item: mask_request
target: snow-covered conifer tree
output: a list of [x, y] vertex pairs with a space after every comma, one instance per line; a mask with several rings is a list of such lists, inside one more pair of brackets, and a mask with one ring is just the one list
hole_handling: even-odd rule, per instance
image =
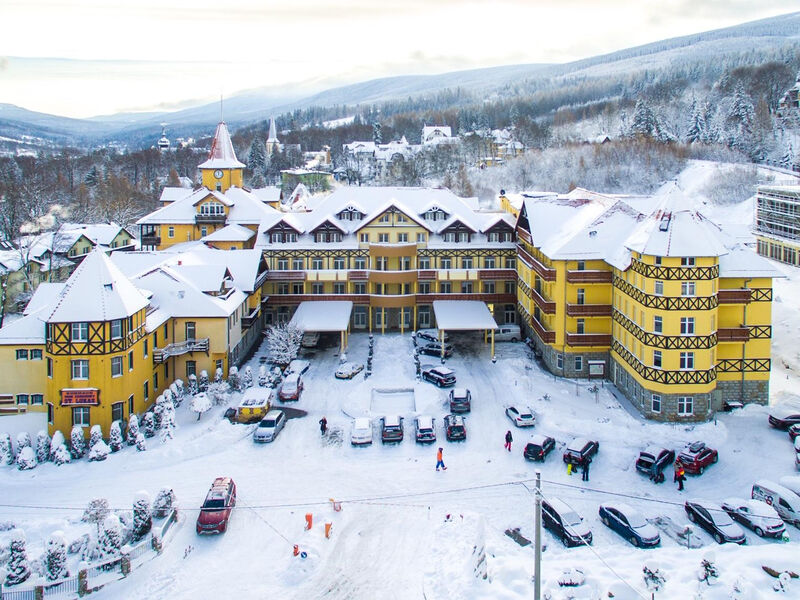
[[17, 466], [19, 470], [27, 470], [35, 468], [37, 465], [36, 457], [33, 449], [29, 446], [24, 446], [19, 452], [17, 456]]
[[158, 493], [153, 503], [153, 515], [157, 518], [163, 518], [167, 516], [171, 510], [175, 501], [175, 495], [172, 489], [166, 488], [162, 488]]
[[145, 491], [141, 491], [137, 493], [133, 506], [133, 520], [132, 533], [135, 540], [139, 540], [150, 531], [152, 527], [151, 508], [151, 502], [149, 494]]
[[14, 463], [15, 458], [11, 438], [8, 433], [0, 433], [0, 460], [3, 464], [10, 465]]
[[90, 432], [90, 438], [88, 448], [93, 448], [98, 442], [103, 440], [101, 425], [96, 424], [91, 427]]
[[694, 143], [704, 141], [706, 126], [702, 109], [698, 106], [697, 102], [693, 99], [690, 110], [688, 123], [688, 127], [686, 135], [686, 141], [689, 143]]
[[88, 461], [102, 461], [106, 459], [111, 451], [108, 445], [101, 439], [93, 445], [90, 449], [88, 456]]
[[16, 450], [18, 454], [23, 448], [32, 446], [32, 443], [30, 435], [28, 432], [20, 432], [17, 436], [17, 443]]
[[127, 441], [128, 445], [132, 446], [136, 444], [136, 439], [139, 434], [139, 423], [137, 415], [131, 414], [129, 419], [127, 435]]
[[245, 367], [242, 379], [242, 384], [244, 389], [248, 388], [253, 387], [253, 375], [251, 367], [249, 365]]
[[119, 518], [113, 514], [109, 514], [102, 522], [102, 528], [98, 540], [99, 551], [102, 558], [105, 559], [116, 557], [120, 555], [123, 540], [122, 525]]
[[146, 444], [146, 440], [144, 434], [140, 432], [137, 436], [136, 443], [136, 449], [141, 452], [142, 451], [146, 451], [147, 447]]
[[59, 446], [65, 445], [65, 439], [63, 435], [60, 430], [56, 430], [53, 435], [51, 440], [50, 451], [50, 460], [53, 461], [54, 459], [54, 454], [56, 450]]
[[6, 566], [7, 576], [6, 574], [5, 585], [11, 586], [20, 584], [27, 580], [31, 575], [31, 571], [26, 549], [26, 540], [23, 530], [16, 529], [12, 531], [10, 542], [9, 560]]
[[66, 539], [62, 531], [55, 531], [48, 539], [44, 561], [45, 577], [48, 581], [53, 581], [69, 577], [69, 573], [67, 561], [67, 550]]
[[37, 434], [36, 453], [38, 462], [41, 463], [48, 461], [50, 457], [51, 440], [46, 430], [40, 430]]
[[258, 383], [259, 387], [266, 387], [268, 380], [267, 371], [265, 365], [259, 366]]
[[83, 429], [80, 425], [74, 425], [71, 432], [70, 449], [71, 458], [78, 459], [83, 457], [86, 451], [86, 447]]
[[66, 447], [65, 443], [62, 442], [56, 446], [51, 444], [51, 458], [52, 462], [58, 466], [71, 462], [71, 457], [69, 452]]
[[228, 384], [232, 392], [233, 391], [241, 391], [241, 383], [239, 374], [237, 366], [231, 366], [229, 370], [228, 380]]
[[109, 445], [112, 452], [116, 452], [122, 449], [123, 445], [123, 440], [121, 428], [119, 421], [114, 420], [112, 423], [109, 430]]
[[142, 420], [142, 425], [141, 430], [145, 437], [153, 437], [155, 433], [155, 429], [154, 416], [152, 411], [148, 411], [143, 415]]
[[202, 415], [202, 414], [211, 409], [212, 403], [207, 393], [201, 392], [193, 397], [191, 404], [191, 410], [197, 413], [198, 417], [197, 418], [199, 421]]
[[654, 137], [658, 129], [657, 118], [644, 99], [641, 98], [636, 101], [633, 120], [631, 126], [631, 134], [649, 137]]
[[197, 380], [198, 387], [198, 391], [204, 392], [208, 389], [209, 379], [208, 374], [206, 370], [201, 370], [199, 378]]
[[223, 371], [221, 367], [217, 367], [215, 371], [215, 375], [214, 380], [215, 383], [221, 383], [223, 380]]

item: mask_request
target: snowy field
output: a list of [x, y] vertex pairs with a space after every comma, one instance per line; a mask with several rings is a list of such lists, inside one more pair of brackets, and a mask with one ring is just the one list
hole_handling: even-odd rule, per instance
[[[553, 600], [571, 598], [606, 599], [612, 587], [616, 598], [652, 598], [642, 579], [643, 564], [658, 564], [667, 581], [654, 598], [687, 599], [771, 598], [774, 581], [761, 566], [800, 571], [800, 529], [787, 526], [790, 542], [765, 541], [746, 529], [747, 545], [717, 545], [703, 530], [693, 528], [703, 547], [688, 549], [663, 533], [659, 549], [638, 550], [601, 524], [597, 513], [600, 503], [616, 500], [632, 505], [649, 518], [668, 517], [681, 529], [688, 524], [682, 502], [695, 496], [718, 502], [730, 496], [748, 497], [754, 480], [797, 474], [789, 436], [767, 426], [767, 407], [752, 406], [698, 426], [648, 423], [606, 383], [595, 396], [588, 382], [556, 379], [537, 365], [524, 344], [497, 344], [495, 365], [479, 336], [453, 335], [455, 355], [446, 362], [472, 394], [472, 412], [466, 416], [467, 441], [446, 443], [442, 427], [447, 391], [415, 380], [410, 335], [376, 335], [372, 377], [341, 381], [332, 377], [339, 360], [334, 347], [312, 353], [301, 401], [287, 405], [308, 411], [308, 417], [291, 419], [273, 444], [254, 445], [251, 425], [232, 425], [222, 418], [223, 406], [215, 407], [198, 421], [186, 402], [178, 409], [176, 437], [164, 443], [151, 437], [146, 453], [127, 448], [100, 463], [44, 464], [28, 472], [0, 465], [0, 548], [7, 548], [12, 523], [26, 532], [30, 558], [40, 555], [49, 534], [62, 529], [70, 542], [89, 529], [78, 519], [89, 500], [104, 496], [119, 510], [128, 510], [138, 490], [175, 489], [184, 520], [161, 555], [93, 596], [99, 600], [261, 598], [268, 594], [295, 599], [519, 599], [532, 597], [533, 549], [518, 545], [503, 532], [518, 527], [523, 536], [533, 539], [533, 481], [536, 467], [541, 468], [544, 498], [561, 498], [585, 517], [595, 537], [591, 547], [568, 549], [546, 531], [543, 586]], [[775, 264], [788, 277], [775, 281], [772, 398], [777, 403], [799, 394], [800, 271]], [[685, 492], [678, 492], [668, 469], [666, 483], [657, 486], [634, 470], [637, 453], [652, 443], [678, 450], [695, 439], [719, 449], [720, 460], [701, 476], [688, 478]], [[225, 535], [200, 538], [193, 529], [198, 509], [213, 478], [224, 475], [235, 478], [239, 500]], [[529, 405], [538, 417], [535, 432], [555, 437], [558, 446], [543, 465], [526, 462], [521, 454], [529, 432], [514, 428], [503, 412], [508, 404]], [[593, 460], [589, 483], [567, 473], [560, 456], [566, 444], [578, 435], [600, 441], [600, 452]], [[381, 446], [377, 419], [384, 410], [404, 415], [406, 440], [395, 446]], [[357, 449], [349, 445], [350, 417], [366, 415], [375, 419], [375, 444]], [[732, 207], [705, 206], [714, 217], [741, 229], [752, 217], [752, 199]], [[413, 442], [413, 418], [417, 411], [436, 417], [438, 443], [423, 447]], [[703, 177], [718, 166], [696, 162], [674, 183], [687, 194], [698, 194]], [[0, 431], [38, 430], [43, 423], [29, 416], [0, 418]], [[347, 352], [348, 361], [367, 362], [368, 336], [353, 334]], [[568, 568], [581, 568], [587, 583], [577, 588], [558, 588], [556, 581]], [[720, 579], [710, 588], [695, 575], [710, 552]], [[443, 446], [446, 472], [434, 471], [436, 447]], [[503, 436], [509, 428], [515, 436], [511, 454], [503, 449]], [[800, 581], [794, 580], [784, 597], [800, 598]], [[320, 437], [318, 420], [328, 418], [329, 435]], [[262, 346], [250, 362], [255, 373], [264, 350]], [[314, 527], [305, 532], [305, 513], [313, 513]], [[474, 576], [479, 564], [485, 564], [487, 579]], [[324, 537], [324, 522], [333, 523], [331, 539]], [[342, 511], [334, 512], [330, 498], [342, 502]], [[308, 557], [293, 557], [294, 544]]]

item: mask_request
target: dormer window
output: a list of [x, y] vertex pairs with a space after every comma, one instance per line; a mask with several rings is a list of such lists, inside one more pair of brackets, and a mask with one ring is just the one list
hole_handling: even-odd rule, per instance
[[457, 235], [457, 241], [460, 242], [469, 242], [469, 234], [466, 232], [459, 232]]
[[452, 232], [446, 232], [448, 233], [443, 233], [442, 236], [444, 242], [455, 242], [456, 240], [456, 234]]
[[389, 223], [391, 219], [391, 217], [389, 213], [385, 213], [379, 218], [379, 222], [382, 223]]
[[500, 240], [500, 234], [497, 232], [490, 232], [488, 235], [488, 241], [491, 242], [499, 242]]
[[223, 204], [216, 202], [208, 202], [200, 205], [200, 215], [224, 215], [225, 213]]

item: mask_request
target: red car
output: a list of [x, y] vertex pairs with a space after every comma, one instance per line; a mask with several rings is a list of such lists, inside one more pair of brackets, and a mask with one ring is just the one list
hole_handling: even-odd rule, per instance
[[794, 424], [789, 427], [788, 432], [791, 440], [794, 442], [797, 437], [800, 436], [800, 424]]
[[225, 533], [232, 509], [236, 502], [236, 486], [231, 477], [218, 477], [214, 481], [206, 497], [197, 520], [196, 529], [197, 534], [204, 534]]
[[303, 387], [303, 383], [299, 373], [290, 373], [282, 383], [278, 393], [278, 397], [282, 402], [299, 400]]
[[686, 446], [680, 453], [678, 457], [684, 468], [687, 473], [699, 475], [703, 473], [706, 467], [718, 461], [718, 454], [716, 450], [709, 447], [704, 442], [696, 441]]

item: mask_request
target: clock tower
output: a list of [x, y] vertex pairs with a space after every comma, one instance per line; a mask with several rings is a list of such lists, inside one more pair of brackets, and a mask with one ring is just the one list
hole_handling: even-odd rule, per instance
[[234, 186], [243, 187], [243, 170], [245, 165], [237, 160], [226, 124], [223, 120], [218, 124], [208, 159], [198, 166], [201, 172], [203, 186], [211, 190], [223, 192]]

